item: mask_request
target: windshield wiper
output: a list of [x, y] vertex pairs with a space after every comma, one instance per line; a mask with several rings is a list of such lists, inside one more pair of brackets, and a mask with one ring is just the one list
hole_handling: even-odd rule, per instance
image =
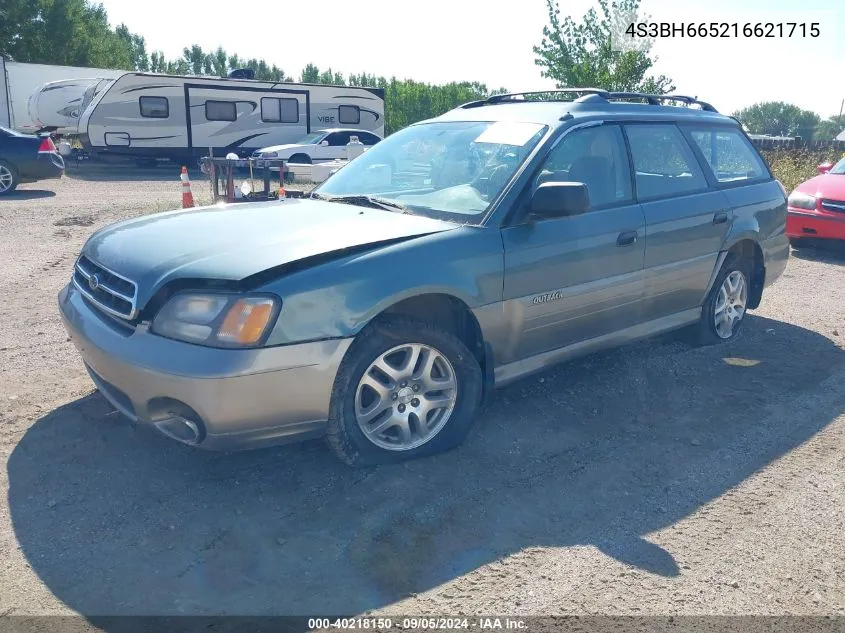
[[395, 201], [374, 196], [357, 194], [351, 195], [339, 195], [333, 196], [317, 193], [312, 193], [311, 198], [333, 202], [364, 206], [392, 211], [411, 212], [407, 206]]

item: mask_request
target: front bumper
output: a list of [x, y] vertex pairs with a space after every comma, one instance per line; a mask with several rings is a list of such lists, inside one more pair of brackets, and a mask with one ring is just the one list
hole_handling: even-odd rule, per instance
[[811, 238], [845, 240], [845, 214], [837, 214], [831, 213], [823, 214], [812, 211], [802, 212], [794, 211], [790, 209], [787, 216], [786, 234], [791, 238]]
[[[214, 349], [167, 339], [150, 333], [145, 324], [130, 330], [94, 308], [71, 284], [59, 293], [58, 300], [63, 323], [96, 385], [106, 399], [133, 422], [150, 426], [174, 439], [213, 450], [242, 449], [303, 439], [324, 435], [335, 374], [352, 339], [337, 339], [251, 350]], [[196, 433], [180, 433], [185, 424], [194, 425]]]

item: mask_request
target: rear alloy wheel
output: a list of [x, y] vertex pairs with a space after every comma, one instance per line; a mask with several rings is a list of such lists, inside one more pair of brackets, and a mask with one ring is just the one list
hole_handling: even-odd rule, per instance
[[724, 340], [730, 339], [745, 314], [747, 302], [747, 291], [748, 285], [745, 277], [741, 271], [733, 270], [724, 280], [719, 290], [714, 308], [714, 327], [718, 336]]
[[750, 263], [746, 260], [731, 256], [724, 264], [703, 306], [698, 334], [699, 342], [706, 345], [732, 340], [736, 337], [747, 312]]
[[18, 178], [15, 169], [8, 163], [4, 161], [0, 161], [0, 195], [8, 194], [14, 191], [18, 183]]
[[363, 330], [352, 344], [337, 373], [331, 403], [327, 439], [330, 446], [340, 459], [351, 465], [370, 465], [396, 462], [446, 450], [459, 445], [470, 429], [481, 402], [482, 374], [478, 360], [454, 334], [433, 325], [402, 316], [380, 317]]

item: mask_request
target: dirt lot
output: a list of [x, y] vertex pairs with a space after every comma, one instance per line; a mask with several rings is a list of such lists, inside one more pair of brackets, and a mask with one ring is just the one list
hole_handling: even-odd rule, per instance
[[672, 336], [568, 364], [497, 392], [463, 449], [396, 467], [352, 471], [334, 460], [320, 442], [238, 454], [197, 452], [130, 426], [95, 392], [60, 324], [55, 299], [85, 238], [95, 229], [116, 220], [180, 204], [177, 173], [150, 180], [97, 181], [76, 177], [25, 187], [14, 197], [0, 201], [0, 442], [2, 500], [0, 504], [0, 614], [295, 614], [383, 612], [395, 614], [607, 614], [845, 614], [845, 255], [808, 249], [794, 252], [786, 273], [745, 325], [743, 336], [731, 346], [695, 350]]

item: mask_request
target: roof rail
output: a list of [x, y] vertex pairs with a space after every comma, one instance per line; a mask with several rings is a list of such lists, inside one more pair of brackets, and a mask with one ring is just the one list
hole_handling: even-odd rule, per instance
[[632, 92], [611, 92], [601, 96], [607, 100], [643, 100], [652, 105], [660, 105], [664, 102], [681, 102], [687, 105], [699, 105], [703, 111], [718, 112], [713, 106], [706, 102], [698, 100], [697, 98], [684, 95], [668, 94], [656, 94]]
[[[493, 95], [485, 99], [474, 101], [461, 105], [460, 108], [469, 108], [508, 102], [529, 101], [526, 97], [533, 96], [541, 96], [559, 93], [564, 94], [573, 94], [586, 95], [590, 94], [603, 95], [608, 95], [607, 91], [596, 88], [566, 88], [562, 89], [554, 89], [534, 91], [510, 93]], [[552, 99], [535, 99], [538, 101], [552, 101]]]
[[708, 103], [686, 95], [660, 94], [654, 94], [634, 92], [613, 92], [595, 88], [566, 88], [502, 94], [491, 96], [485, 99], [473, 101], [458, 107], [465, 109], [482, 106], [531, 100], [525, 98], [530, 96], [541, 97], [536, 101], [554, 101], [554, 99], [543, 99], [545, 95], [562, 94], [580, 95], [573, 101], [582, 102], [637, 100], [641, 100], [651, 105], [660, 105], [666, 102], [681, 102], [687, 106], [698, 105], [702, 110], [710, 112], [718, 112], [715, 108]]

